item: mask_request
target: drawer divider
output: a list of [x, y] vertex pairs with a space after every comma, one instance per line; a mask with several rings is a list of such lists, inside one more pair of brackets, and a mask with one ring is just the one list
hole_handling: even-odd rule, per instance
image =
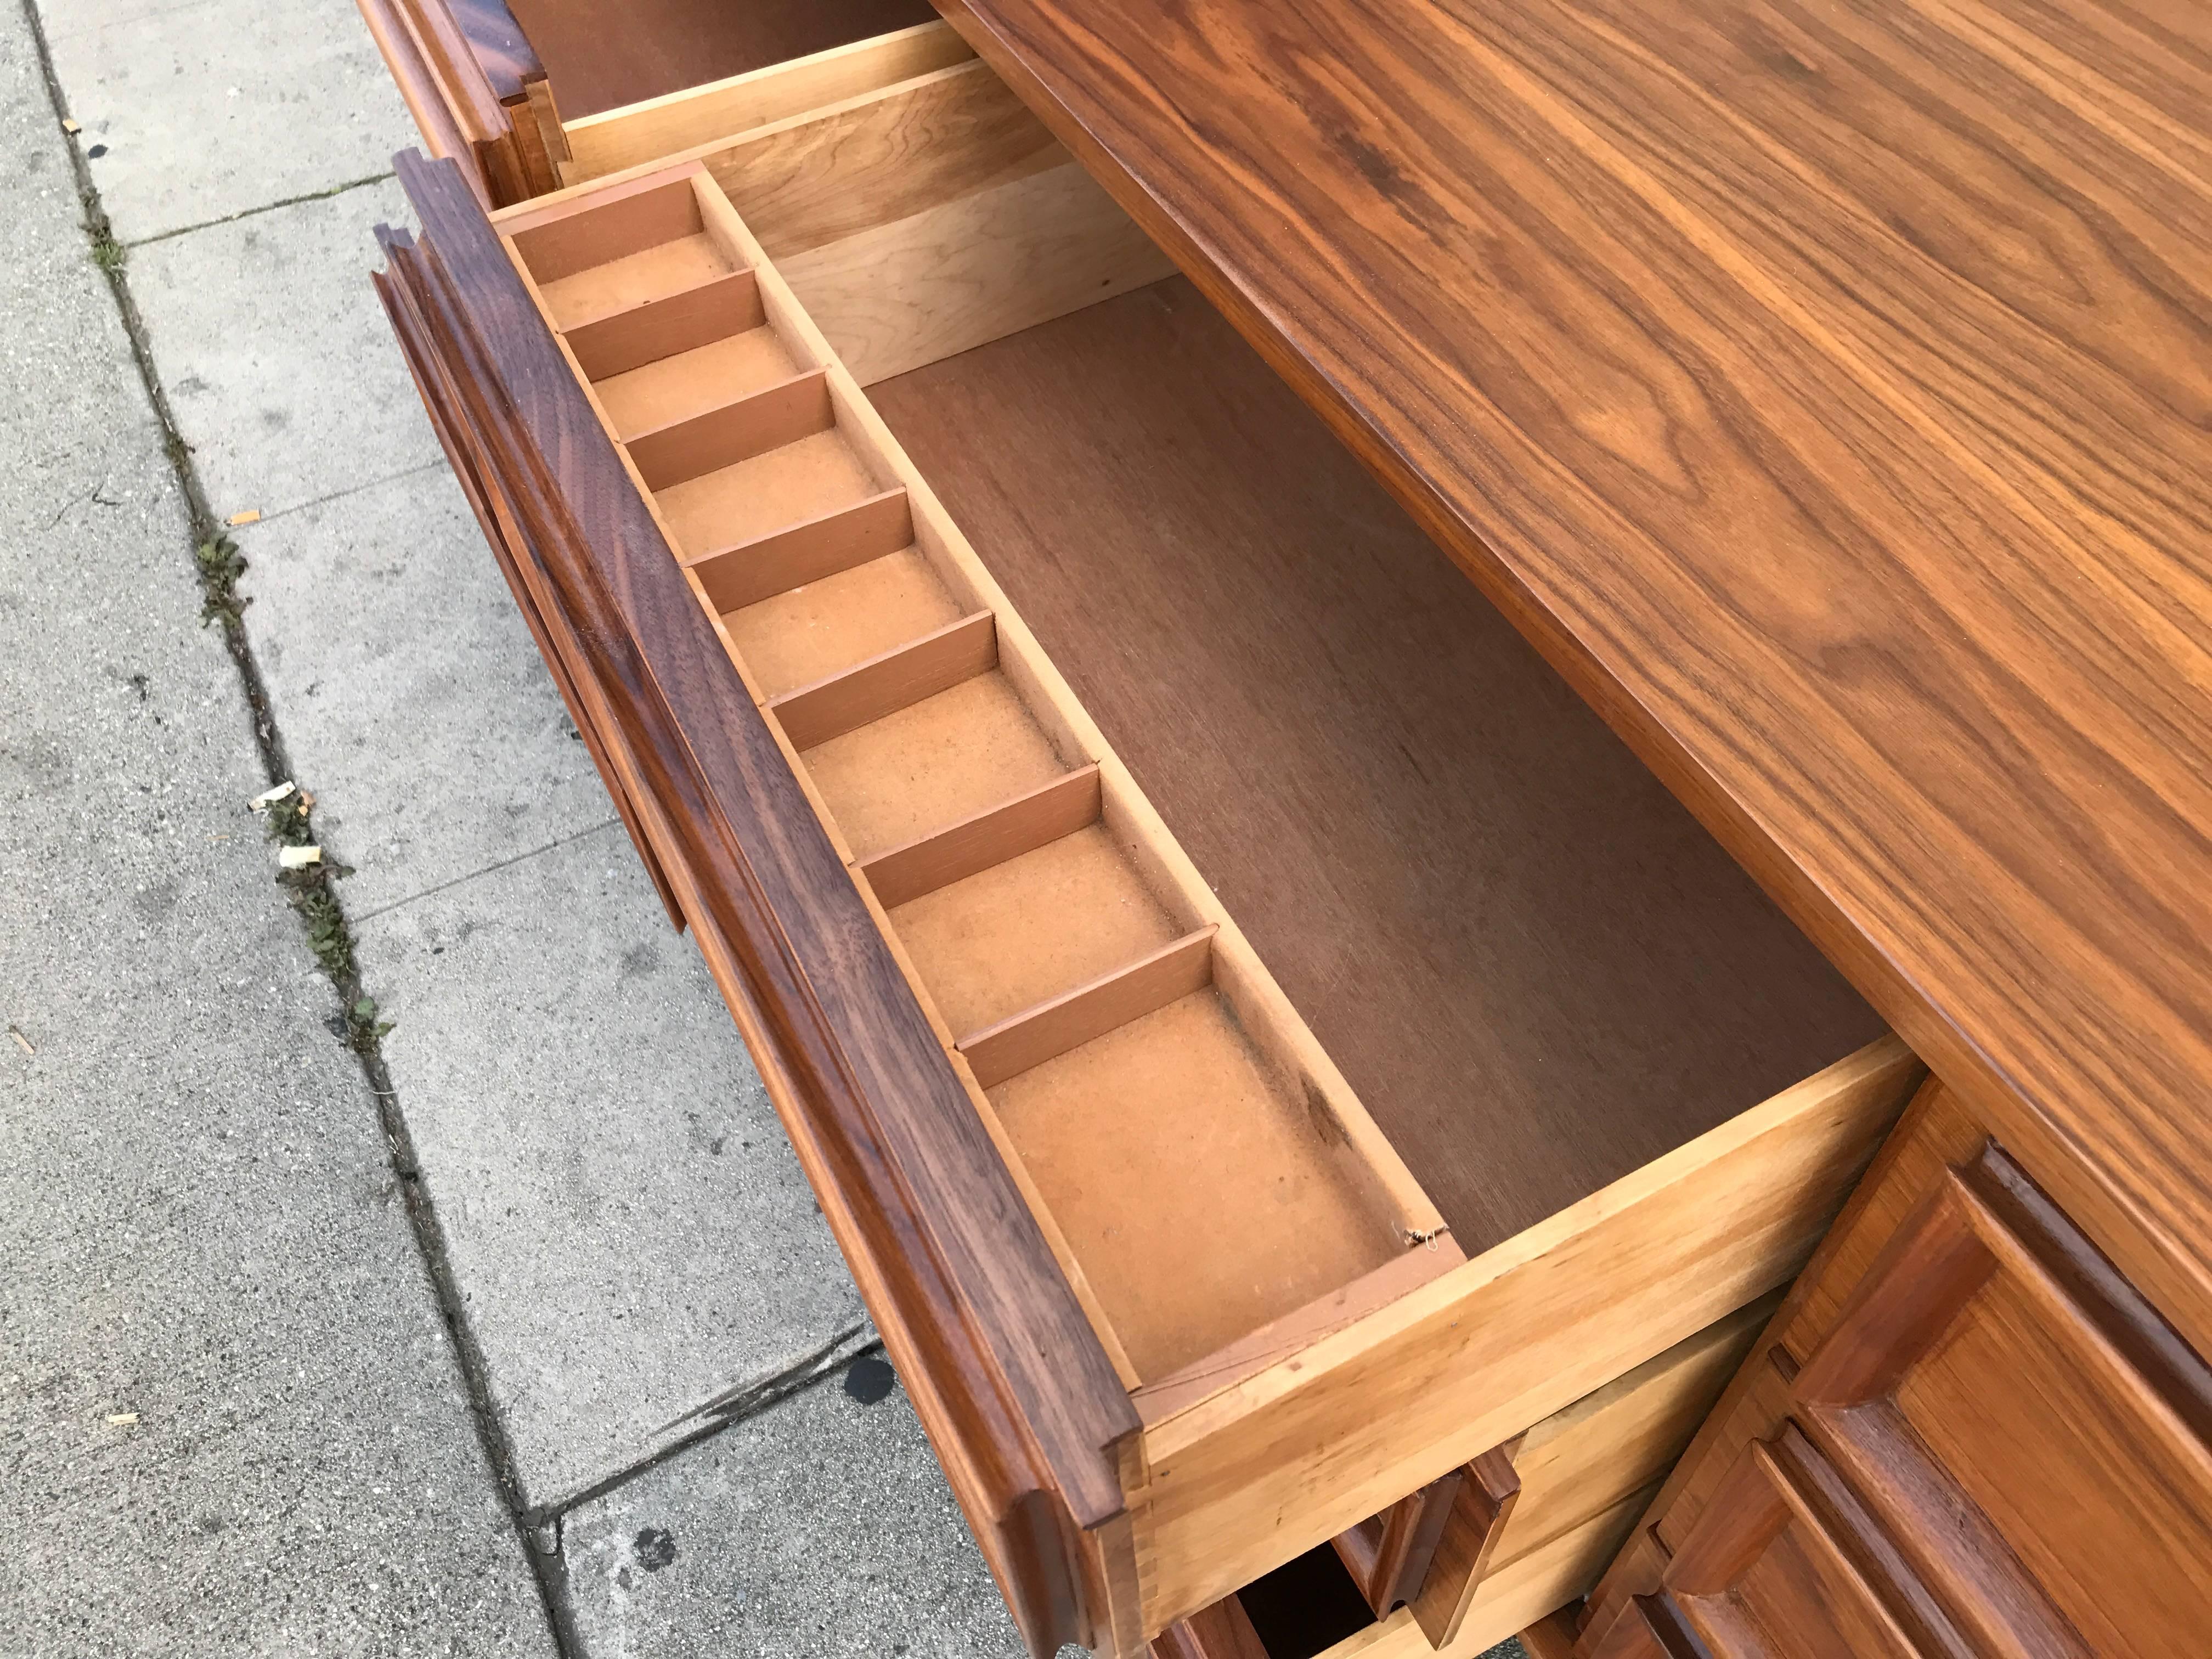
[[1097, 822], [1103, 808], [1100, 768], [1092, 763], [945, 828], [869, 857], [857, 866], [884, 908], [889, 910], [1042, 847]]
[[501, 229], [525, 258], [534, 280], [542, 285], [699, 232], [703, 228], [701, 210], [688, 179], [641, 180], [610, 191], [586, 214], [563, 204], [531, 210], [502, 224]]
[[994, 669], [999, 662], [995, 617], [981, 611], [821, 680], [773, 697], [767, 707], [782, 726], [793, 747], [803, 751], [871, 723]]
[[817, 368], [721, 406], [629, 439], [625, 446], [648, 489], [656, 492], [830, 429], [836, 422], [824, 371]]
[[687, 559], [717, 611], [725, 614], [901, 550], [915, 542], [911, 502], [902, 485], [762, 535], [720, 546]]
[[1212, 946], [1217, 927], [1210, 924], [1122, 967], [959, 1039], [955, 1046], [968, 1061], [980, 1086], [987, 1090], [1210, 985], [1212, 981]]
[[562, 331], [587, 379], [595, 382], [766, 325], [756, 275], [749, 269], [729, 272], [702, 283], [606, 316], [575, 324]]

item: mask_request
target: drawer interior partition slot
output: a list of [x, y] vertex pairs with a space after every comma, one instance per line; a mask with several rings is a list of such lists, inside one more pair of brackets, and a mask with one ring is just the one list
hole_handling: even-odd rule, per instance
[[974, 678], [801, 752], [803, 763], [854, 853], [863, 858], [961, 821], [1009, 797], [1039, 787], [1072, 769], [1000, 670]]
[[875, 855], [858, 866], [886, 909], [894, 910], [969, 877], [977, 875], [1097, 823], [1103, 805], [1098, 767], [1090, 764], [945, 829]]
[[987, 1090], [1165, 1007], [1170, 1003], [1211, 987], [1213, 928], [1210, 927], [1184, 936], [1071, 990], [1034, 1005], [990, 1026], [961, 1037], [956, 1046], [969, 1061], [980, 1085]]
[[562, 284], [580, 274], [696, 240], [724, 270], [734, 265], [720, 242], [708, 235], [696, 194], [678, 179], [606, 194], [589, 213], [535, 216], [505, 231], [560, 326]]
[[903, 488], [894, 488], [751, 540], [719, 548], [690, 560], [714, 606], [725, 616], [913, 546], [914, 534], [910, 502]]
[[828, 434], [835, 421], [824, 376], [819, 369], [805, 371], [793, 377], [679, 421], [626, 439], [630, 455], [649, 489], [658, 493]]
[[[1079, 988], [1115, 975], [1191, 932], [1146, 885], [1106, 826], [1094, 820], [891, 908], [888, 917], [952, 1033], [977, 1035]], [[1051, 802], [1054, 789], [1080, 784], [1082, 774], [1073, 774], [1021, 799]]]
[[994, 617], [985, 611], [975, 613], [827, 678], [773, 699], [769, 705], [795, 745], [806, 749], [844, 734], [988, 672], [998, 665]]
[[[757, 699], [781, 729], [802, 779], [878, 912], [902, 963], [963, 1075], [1133, 1386], [1178, 1370], [1433, 1240], [1436, 1214], [1378, 1137], [1343, 1132], [1364, 1116], [1325, 1060], [1285, 1029], [1295, 1018], [1188, 869], [1179, 875], [1126, 775], [1109, 786], [1102, 738], [1081, 734], [1069, 696], [1024, 633], [1011, 649], [1004, 602], [702, 169], [678, 177], [704, 216], [676, 213], [653, 178], [611, 187], [632, 193], [597, 265], [575, 252], [582, 236], [515, 243], [527, 269], [552, 256], [560, 288], [706, 235], [723, 266], [755, 276], [763, 323], [744, 307], [668, 325], [658, 338], [683, 349], [619, 368], [592, 391]], [[747, 378], [763, 362], [788, 362], [787, 377], [765, 386]], [[608, 338], [599, 318], [563, 331]]]
[[565, 331], [606, 323], [625, 313], [722, 280], [736, 269], [720, 244], [702, 232], [695, 231], [580, 270], [540, 289], [556, 325]]
[[881, 484], [840, 432], [833, 427], [659, 491], [656, 501], [683, 554], [703, 553], [764, 536], [862, 502], [881, 492]]
[[1217, 987], [1181, 997], [989, 1088], [991, 1106], [1062, 1231], [1078, 1246], [1088, 1278], [1140, 1377], [1158, 1377], [1223, 1348], [1284, 1311], [1310, 1305], [1397, 1254], [1374, 1237], [1372, 1212], [1302, 1103], [1288, 1098]]
[[[746, 343], [764, 356], [774, 356], [780, 342], [765, 325], [755, 277], [750, 270], [732, 271], [693, 287], [568, 329], [566, 337], [587, 378], [599, 386], [600, 396], [618, 429], [642, 430], [678, 418], [685, 383], [709, 376], [718, 380], [744, 373]], [[674, 402], [678, 409], [653, 419], [623, 408], [632, 403], [650, 407], [658, 398]], [[783, 354], [781, 373], [765, 375], [763, 384], [793, 374], [797, 367]], [[711, 367], [691, 356], [712, 351]], [[611, 398], [608, 382], [620, 382]]]

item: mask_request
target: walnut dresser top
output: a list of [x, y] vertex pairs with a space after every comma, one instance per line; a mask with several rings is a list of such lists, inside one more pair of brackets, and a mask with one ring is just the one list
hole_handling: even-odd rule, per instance
[[2128, 1267], [2191, 1333], [2212, 1267], [2212, 9], [2172, 0], [957, 0], [954, 23], [1844, 968], [1913, 1046], [1997, 1121], [2087, 1162], [2074, 1208], [2109, 1235], [2124, 1215], [2165, 1242]]

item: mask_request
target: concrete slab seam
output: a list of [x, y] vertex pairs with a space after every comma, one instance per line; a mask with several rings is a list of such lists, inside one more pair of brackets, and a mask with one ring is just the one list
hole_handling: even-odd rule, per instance
[[358, 926], [397, 911], [419, 901], [536, 858], [577, 841], [621, 826], [623, 820], [618, 816], [610, 817], [537, 847], [532, 848], [362, 913], [353, 920]]
[[386, 181], [395, 176], [388, 170], [316, 191], [302, 193], [250, 207], [230, 214], [156, 233], [121, 245], [126, 248], [143, 247], [204, 230], [228, 224], [289, 207], [328, 199], [348, 191]]

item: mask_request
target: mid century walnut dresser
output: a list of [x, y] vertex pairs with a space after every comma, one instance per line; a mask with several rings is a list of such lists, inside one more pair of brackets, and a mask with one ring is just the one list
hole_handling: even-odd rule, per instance
[[648, 868], [716, 975], [1019, 1627], [1039, 1654], [1473, 1656], [1507, 1635], [1586, 1656], [2195, 1654], [2212, 1628], [2212, 1315], [2205, 1127], [2212, 1061], [2212, 24], [2179, 0], [945, 0], [949, 25], [904, 0], [361, 0], [435, 159], [400, 158], [421, 234], [386, 231], [379, 288], [441, 440]]

